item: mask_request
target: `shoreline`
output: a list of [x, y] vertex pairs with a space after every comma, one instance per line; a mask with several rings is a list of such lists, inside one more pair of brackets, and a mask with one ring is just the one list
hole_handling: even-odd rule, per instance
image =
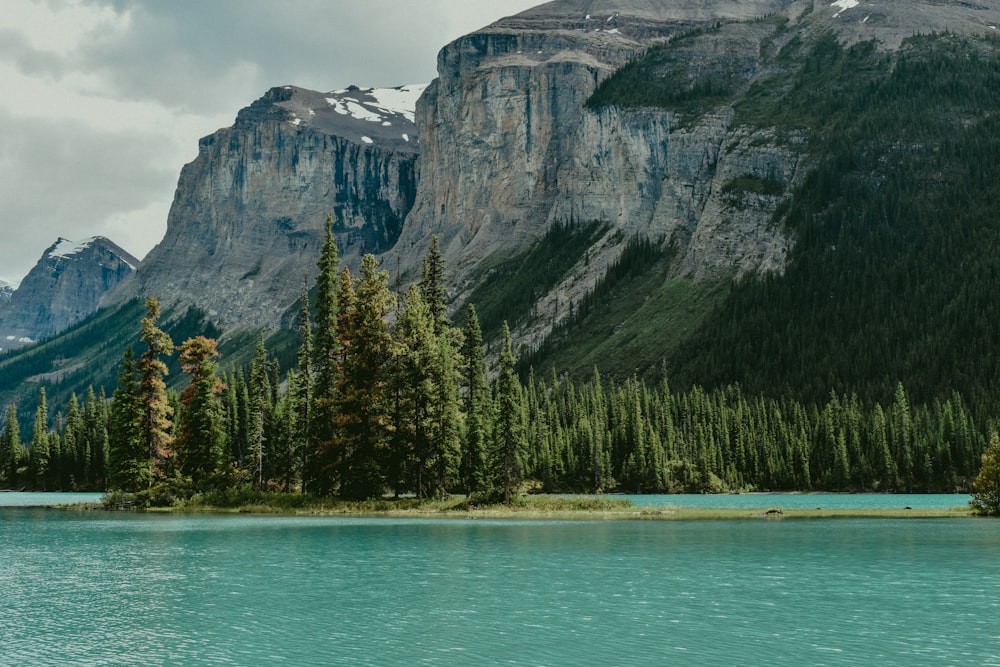
[[53, 506], [33, 506], [61, 510], [189, 515], [206, 514], [221, 515], [414, 519], [580, 521], [758, 521], [862, 519], [968, 519], [982, 518], [967, 507], [923, 509], [816, 509], [770, 507], [746, 508], [639, 507], [629, 506], [595, 508], [486, 506], [473, 508], [449, 506], [439, 501], [429, 501], [426, 506], [395, 507], [385, 506], [377, 508], [363, 503], [346, 503], [329, 506], [280, 507], [264, 503], [230, 507], [205, 505], [134, 508], [109, 508], [99, 503], [83, 503]]

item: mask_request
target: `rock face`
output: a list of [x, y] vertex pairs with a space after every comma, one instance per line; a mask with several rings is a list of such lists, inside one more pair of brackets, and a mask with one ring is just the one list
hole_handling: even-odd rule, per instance
[[198, 157], [182, 169], [164, 240], [149, 253], [136, 277], [107, 298], [114, 302], [138, 295], [155, 295], [166, 303], [179, 301], [200, 307], [223, 328], [246, 326], [276, 327], [279, 315], [302, 294], [306, 272], [311, 285], [325, 233], [326, 216], [332, 215], [335, 235], [344, 261], [353, 264], [364, 252], [382, 252], [394, 245], [415, 196], [417, 141], [412, 109], [423, 85], [379, 90], [353, 88], [324, 94], [288, 86], [273, 89], [239, 114], [234, 125], [200, 140]]
[[140, 261], [105, 237], [92, 237], [76, 243], [60, 238], [43, 253], [42, 257], [5, 302], [0, 302], [0, 348], [11, 349], [56, 333], [78, 322], [96, 310], [102, 297], [110, 290], [134, 273]]
[[673, 115], [659, 111], [589, 111], [584, 105], [600, 81], [650, 46], [693, 28], [722, 21], [748, 19], [786, 9], [789, 1], [775, 0], [662, 3], [649, 1], [591, 2], [564, 0], [545, 4], [460, 39], [444, 48], [438, 58], [439, 76], [421, 100], [417, 115], [422, 140], [421, 179], [416, 202], [401, 239], [400, 251], [407, 254], [432, 232], [441, 235], [450, 265], [463, 277], [490, 253], [506, 248], [514, 249], [539, 237], [555, 221], [600, 219], [612, 223], [614, 230], [643, 231], [655, 238], [692, 235], [718, 166], [718, 157], [729, 127], [723, 115], [694, 128], [676, 129]]
[[0, 280], [0, 305], [8, 301], [9, 301], [15, 289], [13, 285], [10, 284], [5, 281]]
[[[895, 49], [904, 38], [920, 31], [950, 29], [973, 33], [995, 32], [1000, 16], [996, 3], [970, 3], [957, 0], [867, 0], [681, 0], [555, 0], [461, 38], [440, 50], [437, 77], [417, 104], [417, 123], [421, 138], [420, 179], [416, 200], [395, 251], [403, 268], [415, 268], [431, 234], [439, 235], [460, 297], [490, 255], [510, 255], [541, 236], [553, 222], [599, 220], [609, 223], [608, 235], [591, 250], [587, 270], [581, 270], [536, 306], [537, 322], [556, 322], [568, 313], [570, 303], [588, 290], [623, 249], [621, 240], [638, 233], [676, 249], [674, 273], [697, 280], [747, 272], [783, 270], [789, 240], [772, 220], [783, 195], [733, 192], [725, 186], [744, 178], [778, 182], [787, 192], [806, 171], [800, 149], [767, 134], [736, 126], [731, 106], [689, 119], [662, 109], [585, 108], [585, 103], [601, 81], [636, 55], [694, 28], [710, 28], [680, 51], [690, 70], [720, 72], [747, 90], [760, 72], [764, 50], [778, 48], [798, 31], [835, 31], [844, 42], [875, 38], [884, 49]], [[549, 325], [539, 324], [519, 332], [522, 343], [538, 342]], [[774, 14], [787, 18], [786, 24], [752, 20]]]

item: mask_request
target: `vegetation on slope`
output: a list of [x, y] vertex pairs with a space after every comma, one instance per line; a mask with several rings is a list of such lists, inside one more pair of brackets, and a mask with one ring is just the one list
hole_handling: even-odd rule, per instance
[[[484, 261], [478, 275], [472, 279], [476, 286], [465, 302], [476, 306], [482, 330], [488, 339], [497, 339], [505, 319], [513, 328], [531, 317], [533, 304], [562, 281], [568, 272], [587, 252], [590, 247], [606, 230], [605, 223], [594, 221], [579, 224], [572, 221], [553, 225], [541, 239], [522, 252], [511, 257], [499, 251]], [[457, 312], [466, 312], [464, 307]]]
[[[138, 323], [143, 311], [143, 303], [137, 299], [119, 305], [103, 309], [58, 335], [29, 346], [0, 355], [0, 401], [5, 405], [16, 402], [22, 429], [26, 429], [38, 405], [38, 389], [45, 386], [52, 415], [64, 412], [72, 394], [82, 399], [90, 386], [97, 392], [102, 388], [109, 397], [115, 386], [118, 366], [125, 348], [130, 345], [138, 347], [140, 330]], [[183, 340], [194, 335], [219, 336], [221, 331], [205, 319], [204, 313], [193, 307], [180, 312], [169, 312], [165, 314], [167, 332], [175, 339]], [[180, 365], [174, 360], [169, 365], [170, 374], [176, 379], [180, 374]]]
[[[712, 384], [740, 381], [747, 390], [773, 392], [781, 387], [804, 400], [820, 400], [831, 391], [856, 391], [866, 400], [885, 400], [900, 379], [917, 399], [927, 402], [958, 389], [982, 412], [990, 412], [999, 394], [1000, 354], [995, 335], [1000, 326], [1000, 258], [994, 250], [1000, 242], [996, 203], [1000, 193], [1000, 41], [941, 35], [912, 38], [894, 63], [865, 43], [845, 49], [829, 37], [812, 46], [792, 45], [803, 55], [803, 65], [790, 78], [763, 79], [737, 105], [738, 121], [789, 128], [810, 126], [808, 149], [817, 165], [779, 214], [796, 239], [784, 276], [751, 277], [738, 283], [721, 306], [670, 360], [677, 379]], [[791, 86], [781, 104], [768, 90]]]
[[621, 254], [591, 291], [552, 332], [539, 347], [524, 354], [519, 366], [524, 377], [531, 368], [543, 378], [553, 371], [581, 380], [590, 379], [596, 367], [608, 377], [621, 381], [637, 376], [656, 382], [669, 353], [690, 336], [715, 305], [726, 295], [728, 281], [699, 284], [671, 277], [669, 271], [673, 253], [644, 238], [636, 237], [627, 242]]
[[[240, 499], [267, 491], [378, 501], [389, 493], [427, 498], [465, 491], [471, 504], [516, 503], [518, 490], [557, 492], [715, 492], [753, 490], [801, 490], [956, 491], [970, 488], [984, 447], [984, 433], [958, 395], [931, 405], [912, 405], [901, 383], [889, 404], [864, 407], [855, 394], [832, 394], [821, 407], [745, 394], [737, 384], [710, 391], [671, 389], [664, 372], [654, 385], [638, 379], [610, 383], [595, 372], [590, 381], [518, 379], [506, 323], [497, 376], [489, 386], [477, 318], [471, 309], [464, 332], [453, 327], [446, 317], [443, 263], [434, 243], [421, 283], [411, 287], [400, 305], [388, 289], [388, 276], [368, 254], [356, 282], [348, 270], [340, 271], [336, 290], [324, 290], [317, 304], [315, 334], [304, 308], [297, 366], [282, 387], [278, 365], [259, 336], [248, 372], [218, 377], [215, 340], [192, 337], [178, 347], [189, 383], [178, 399], [165, 392], [163, 373], [173, 344], [158, 326], [159, 304], [149, 298], [139, 354], [124, 353], [117, 389], [108, 407], [89, 390], [81, 408], [72, 400], [65, 421], [52, 421], [40, 402], [27, 450], [17, 428], [6, 425], [0, 440], [0, 484], [39, 489], [110, 488], [133, 494], [128, 501], [146, 505], [172, 504], [203, 494]], [[320, 275], [324, 282], [338, 275], [335, 250], [330, 250]], [[637, 242], [632, 253], [655, 266], [656, 252]], [[610, 275], [628, 275], [620, 265]]]
[[[658, 48], [606, 80], [591, 100], [591, 105], [615, 104], [705, 110], [724, 102], [736, 108], [735, 125], [774, 129], [807, 154], [812, 170], [776, 214], [795, 240], [784, 275], [749, 276], [737, 282], [677, 347], [663, 346], [673, 381], [680, 386], [741, 384], [745, 391], [790, 396], [813, 404], [826, 400], [830, 392], [857, 392], [865, 403], [889, 401], [900, 379], [917, 400], [930, 402], [959, 390], [980, 417], [993, 417], [1000, 394], [1000, 351], [995, 333], [1000, 329], [1000, 258], [994, 250], [1000, 242], [996, 203], [1000, 192], [1000, 39], [946, 34], [911, 37], [897, 54], [880, 53], [873, 42], [844, 46], [832, 35], [782, 37], [780, 52], [765, 56], [759, 75], [746, 92], [725, 96], [695, 95], [699, 86], [690, 87], [690, 100], [672, 100], [679, 81], [698, 81], [700, 69], [675, 67], [690, 49], [683, 40]], [[778, 185], [762, 180], [725, 184], [731, 191], [777, 192]], [[602, 370], [614, 372], [656, 364], [656, 356], [633, 360], [625, 369], [601, 365]], [[561, 343], [560, 360], [589, 343], [569, 338]], [[669, 331], [668, 316], [647, 312], [644, 316]]]

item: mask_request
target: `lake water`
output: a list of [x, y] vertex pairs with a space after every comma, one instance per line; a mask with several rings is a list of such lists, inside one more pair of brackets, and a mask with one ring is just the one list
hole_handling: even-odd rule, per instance
[[1000, 664], [1000, 521], [981, 519], [643, 522], [430, 520], [243, 516], [183, 516], [0, 508], [0, 662], [6, 665], [70, 664], [511, 665], [875, 665]]

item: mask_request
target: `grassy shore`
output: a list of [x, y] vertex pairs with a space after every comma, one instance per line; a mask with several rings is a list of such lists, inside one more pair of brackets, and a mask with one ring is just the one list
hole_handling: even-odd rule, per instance
[[[680, 507], [641, 507], [626, 499], [611, 497], [568, 497], [549, 495], [527, 495], [516, 498], [511, 505], [495, 504], [476, 504], [463, 497], [450, 497], [442, 499], [389, 498], [356, 502], [291, 494], [269, 493], [195, 496], [189, 499], [177, 501], [170, 506], [144, 508], [149, 512], [250, 514], [414, 518], [600, 520], [761, 520], [861, 518], [963, 518], [975, 516], [968, 507], [955, 507], [947, 509], [790, 509], [772, 506], [749, 509], [715, 509]], [[131, 505], [105, 502], [107, 509], [130, 509]]]

